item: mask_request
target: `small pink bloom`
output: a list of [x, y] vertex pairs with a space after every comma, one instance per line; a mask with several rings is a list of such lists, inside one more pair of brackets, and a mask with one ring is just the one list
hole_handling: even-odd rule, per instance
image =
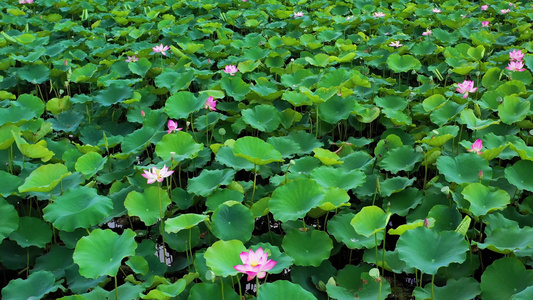
[[178, 131], [182, 130], [182, 128], [178, 128], [177, 126], [177, 122], [173, 121], [174, 120], [169, 120], [167, 126], [168, 128], [167, 133], [169, 134], [174, 131]]
[[68, 62], [65, 58], [64, 60], [64, 65], [67, 66], [68, 66]]
[[305, 14], [301, 11], [299, 12], [294, 12], [294, 18], [303, 17], [304, 15]]
[[167, 52], [170, 48], [167, 45], [163, 46], [163, 44], [160, 44], [160, 45], [153, 47], [152, 48], [155, 53], [160, 53], [165, 56], [166, 56], [166, 50]]
[[471, 146], [471, 148], [466, 151], [470, 152], [474, 152], [478, 154], [478, 155], [482, 154], [481, 150], [483, 147], [482, 141], [481, 139], [477, 139]]
[[142, 109], [141, 112], [140, 112], [142, 117], [144, 118], [145, 117], [145, 113]]
[[428, 219], [426, 218], [425, 217], [423, 224], [425, 227], [429, 229], [430, 228], [430, 224]]
[[478, 173], [478, 176], [479, 180], [482, 180], [484, 174], [482, 170], [481, 169]]
[[19, 4], [32, 4], [34, 1], [35, 0], [19, 0]]
[[388, 45], [392, 47], [397, 47], [397, 48], [402, 46], [404, 45], [399, 43], [401, 42], [397, 41], [393, 41], [395, 42], [392, 42]]
[[248, 275], [247, 281], [251, 281], [257, 276], [260, 280], [266, 276], [266, 272], [272, 269], [278, 262], [268, 259], [268, 253], [263, 251], [263, 250], [260, 246], [257, 251], [249, 250], [249, 252], [242, 252], [240, 255], [241, 260], [243, 263], [243, 265], [238, 265], [234, 266], [234, 269], [240, 272], [245, 273]]
[[129, 55], [128, 58], [124, 61], [129, 62], [136, 62], [140, 59], [134, 55], [130, 57]]
[[482, 27], [489, 27], [490, 26], [490, 22], [488, 21], [483, 21], [482, 23], [481, 21]]
[[478, 87], [474, 87], [474, 81], [465, 80], [463, 83], [458, 83], [458, 88], [455, 90], [463, 94], [463, 98], [467, 98], [469, 93], [472, 93], [476, 91]]
[[378, 18], [385, 17], [385, 14], [382, 12], [374, 12], [373, 16], [374, 18]]
[[482, 11], [488, 10], [488, 7], [490, 6], [486, 5], [482, 5], [481, 8]]
[[234, 76], [237, 71], [238, 73], [238, 68], [234, 65], [226, 65], [224, 71], [226, 73], [232, 75], [230, 76]]
[[147, 184], [151, 184], [155, 182], [155, 181], [159, 182], [163, 182], [164, 178], [168, 177], [175, 171], [168, 171], [168, 169], [165, 164], [163, 168], [159, 170], [154, 166], [151, 171], [145, 169], [143, 174], [141, 174], [143, 177], [147, 179]]
[[518, 50], [514, 50], [510, 52], [509, 51], [510, 60], [513, 61], [521, 61], [523, 59], [524, 55], [524, 53], [522, 51]]
[[431, 35], [432, 31], [429, 29], [426, 30], [426, 31], [421, 34], [424, 36], [426, 36]]
[[505, 14], [511, 11], [509, 10], [511, 9], [502, 9], [500, 10], [501, 14]]
[[505, 68], [512, 71], [516, 71], [521, 72], [526, 70], [526, 69], [522, 67], [524, 67], [523, 61], [510, 61], [508, 65], [509, 66]]
[[437, 8], [435, 8], [431, 10], [433, 11], [431, 12], [436, 13], [441, 13], [441, 10]]
[[212, 111], [216, 111], [216, 105], [217, 105], [216, 101], [211, 95], [206, 101], [205, 106], [204, 104], [204, 109], [208, 109]]
[[511, 7], [516, 5], [512, 4], [514, 3], [509, 3], [509, 7], [510, 5]]

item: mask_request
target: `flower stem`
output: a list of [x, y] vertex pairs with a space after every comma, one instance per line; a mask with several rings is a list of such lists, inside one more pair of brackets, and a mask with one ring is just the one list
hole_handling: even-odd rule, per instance
[[160, 185], [158, 190], [159, 194], [159, 201], [160, 219], [160, 224], [162, 240], [163, 253], [163, 257], [165, 265], [167, 264], [166, 260], [165, 237], [164, 231], [163, 216], [162, 206], [161, 195], [161, 187]]
[[119, 299], [118, 294], [118, 289], [117, 278], [115, 275], [114, 279], [115, 287], [115, 295], [117, 300]]
[[259, 283], [259, 279], [256, 275], [256, 297], [258, 297]]
[[257, 170], [257, 166], [258, 165], [254, 164], [254, 175], [253, 188], [251, 202], [253, 205], [255, 193], [256, 187], [256, 182]]

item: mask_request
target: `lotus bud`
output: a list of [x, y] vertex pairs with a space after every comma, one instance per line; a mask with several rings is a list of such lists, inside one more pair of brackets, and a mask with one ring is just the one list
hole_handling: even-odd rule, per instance
[[145, 117], [145, 113], [142, 109], [141, 112], [140, 112], [142, 117], [144, 118]]
[[478, 173], [478, 177], [480, 181], [482, 180], [483, 176], [484, 175], [482, 170], [481, 169]]
[[224, 136], [226, 134], [226, 130], [224, 128], [220, 128], [218, 131], [218, 133], [222, 136]]
[[481, 118], [481, 112], [480, 107], [476, 102], [474, 105], [474, 111], [477, 117], [480, 118]]
[[429, 229], [430, 227], [430, 226], [429, 222], [427, 218], [425, 218], [423, 224], [425, 225], [423, 226]]

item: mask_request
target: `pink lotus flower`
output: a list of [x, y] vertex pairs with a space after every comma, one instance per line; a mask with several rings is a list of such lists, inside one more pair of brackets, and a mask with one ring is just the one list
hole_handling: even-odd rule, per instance
[[458, 83], [458, 88], [455, 90], [463, 94], [463, 98], [467, 98], [469, 93], [472, 93], [476, 91], [478, 87], [474, 87], [474, 81], [465, 80], [463, 83]]
[[34, 2], [34, 0], [19, 0], [19, 4], [30, 4]]
[[488, 7], [490, 6], [486, 5], [482, 5], [481, 8], [482, 11], [488, 10]]
[[237, 71], [238, 73], [238, 68], [234, 65], [226, 65], [224, 71], [226, 73], [232, 75], [230, 76], [234, 76]]
[[249, 252], [242, 252], [240, 255], [241, 260], [243, 263], [243, 265], [238, 265], [234, 266], [234, 269], [240, 272], [245, 273], [248, 275], [247, 281], [250, 281], [256, 277], [260, 279], [264, 278], [266, 276], [266, 272], [272, 269], [277, 263], [277, 262], [270, 259], [267, 260], [268, 256], [268, 253], [264, 252], [260, 246], [255, 252], [250, 249]]
[[397, 41], [393, 41], [395, 42], [392, 42], [388, 45], [392, 47], [397, 47], [397, 48], [402, 46], [404, 45], [399, 43], [401, 42]]
[[524, 53], [522, 51], [518, 50], [514, 50], [509, 53], [510, 59], [512, 61], [521, 61], [523, 59], [524, 55]]
[[505, 14], [511, 11], [509, 10], [511, 9], [501, 9], [500, 12], [501, 14]]
[[432, 31], [429, 29], [426, 30], [426, 31], [421, 34], [424, 36], [431, 35]]
[[168, 128], [167, 133], [169, 134], [173, 132], [174, 131], [179, 131], [183, 129], [181, 128], [177, 128], [177, 122], [173, 121], [174, 120], [169, 120], [167, 126]]
[[509, 7], [510, 5], [511, 7], [516, 5], [512, 4], [514, 3], [509, 3]]
[[136, 62], [140, 59], [134, 55], [130, 57], [129, 55], [128, 58], [124, 61], [129, 62]]
[[144, 118], [146, 114], [145, 113], [142, 109], [141, 112], [140, 112], [142, 117]]
[[489, 27], [490, 26], [490, 22], [488, 21], [483, 21], [482, 23], [481, 21], [482, 27]]
[[155, 47], [152, 47], [153, 51], [156, 53], [160, 53], [165, 56], [166, 56], [166, 51], [168, 51], [170, 49], [168, 45], [163, 46], [163, 44], [161, 44]]
[[216, 111], [216, 105], [217, 105], [216, 101], [211, 95], [206, 101], [205, 106], [204, 104], [204, 109], [208, 109], [212, 111]]
[[483, 147], [482, 141], [481, 139], [477, 139], [471, 146], [471, 148], [466, 151], [470, 152], [474, 152], [478, 154], [479, 155], [483, 153], [480, 151]]
[[143, 174], [141, 174], [143, 177], [147, 179], [147, 184], [151, 184], [155, 182], [155, 181], [160, 182], [162, 182], [165, 178], [170, 176], [175, 171], [168, 171], [168, 169], [165, 164], [163, 168], [159, 170], [154, 166], [151, 171], [145, 169]]
[[385, 14], [382, 12], [374, 12], [373, 16], [374, 18], [378, 18], [385, 17]]
[[433, 11], [431, 12], [436, 13], [441, 13], [441, 10], [437, 8], [435, 8], [431, 10]]
[[294, 18], [303, 17], [304, 15], [305, 14], [301, 11], [299, 12], [294, 12]]
[[521, 72], [526, 70], [526, 69], [522, 67], [524, 67], [523, 61], [510, 61], [508, 65], [509, 66], [505, 68], [512, 71], [516, 71]]

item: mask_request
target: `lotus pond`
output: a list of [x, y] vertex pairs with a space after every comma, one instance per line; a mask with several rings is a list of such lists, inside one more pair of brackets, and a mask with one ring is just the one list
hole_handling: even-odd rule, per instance
[[339, 299], [533, 299], [533, 117], [533, 80], [532, 5], [516, 1], [333, 0], [173, 0], [119, 1], [0, 0], [0, 274], [3, 300], [50, 299], [228, 299]]

